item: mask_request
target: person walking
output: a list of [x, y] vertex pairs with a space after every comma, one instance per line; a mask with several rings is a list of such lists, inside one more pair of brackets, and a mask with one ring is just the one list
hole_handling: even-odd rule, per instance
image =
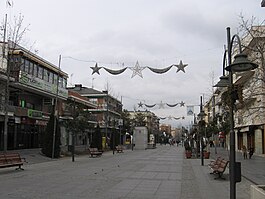
[[251, 157], [252, 157], [254, 152], [254, 148], [252, 147], [250, 147], [249, 150], [249, 159], [251, 159]]
[[244, 159], [247, 159], [247, 149], [245, 145], [242, 146], [242, 151]]

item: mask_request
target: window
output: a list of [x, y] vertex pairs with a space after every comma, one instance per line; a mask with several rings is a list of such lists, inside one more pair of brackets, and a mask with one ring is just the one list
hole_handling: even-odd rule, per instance
[[29, 60], [25, 60], [25, 66], [24, 71], [27, 73], [29, 73], [29, 67], [30, 63]]
[[31, 102], [26, 102], [26, 108], [33, 109], [34, 109], [34, 104], [30, 103]]
[[21, 64], [20, 69], [23, 71], [25, 71], [25, 59], [23, 58], [21, 58]]
[[54, 81], [54, 73], [52, 71], [50, 74], [50, 81], [53, 85]]
[[12, 62], [19, 63], [20, 61], [20, 57], [16, 55], [12, 55], [14, 56], [10, 55], [9, 58], [10, 58], [9, 61]]
[[67, 79], [65, 78], [63, 78], [63, 88], [66, 88], [67, 86]]
[[59, 77], [59, 87], [61, 87], [62, 89], [63, 85], [63, 78], [61, 77]]
[[51, 76], [51, 72], [49, 71], [47, 71], [47, 81], [50, 82], [51, 81], [51, 77], [49, 76]]
[[43, 68], [40, 66], [39, 65], [38, 76], [40, 79], [43, 79]]
[[44, 81], [48, 81], [48, 78], [47, 69], [43, 69], [43, 79]]
[[57, 81], [58, 75], [56, 74], [54, 74], [53, 80], [53, 84], [57, 85]]
[[20, 107], [23, 107], [24, 108], [26, 104], [25, 100], [21, 99], [23, 100], [20, 100]]
[[33, 75], [36, 77], [38, 77], [38, 66], [35, 62], [34, 66], [34, 70]]
[[29, 74], [31, 74], [32, 76], [33, 72], [34, 66], [33, 62], [29, 62]]

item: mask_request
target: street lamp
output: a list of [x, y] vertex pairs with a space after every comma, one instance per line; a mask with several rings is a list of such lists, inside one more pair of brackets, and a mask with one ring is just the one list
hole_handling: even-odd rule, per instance
[[[230, 31], [230, 27], [227, 27], [227, 39], [228, 49], [227, 51], [228, 65], [225, 69], [229, 72], [229, 84], [225, 85], [226, 84], [221, 84], [221, 80], [224, 80], [224, 69], [223, 71], [223, 76], [219, 79], [222, 79], [214, 86], [223, 87], [229, 87], [231, 91], [230, 96], [230, 102], [229, 106], [230, 112], [230, 128], [231, 126], [230, 133], [230, 159], [229, 157], [230, 165], [229, 169], [230, 177], [230, 199], [235, 199], [236, 197], [236, 182], [240, 182], [241, 180], [241, 171], [240, 162], [236, 162], [235, 147], [235, 143], [234, 120], [234, 104], [235, 100], [232, 94], [234, 85], [233, 82], [233, 73], [253, 70], [254, 69], [258, 67], [258, 65], [249, 61], [246, 55], [242, 53], [242, 49], [240, 39], [238, 35], [233, 35], [231, 39]], [[234, 58], [235, 59], [233, 63], [231, 63], [232, 53], [232, 46], [235, 39], [237, 39], [238, 44], [239, 48], [239, 54], [235, 55]], [[226, 53], [224, 56], [224, 60], [225, 60], [226, 56]], [[223, 63], [223, 70], [224, 68], [224, 62]]]
[[223, 57], [223, 66], [222, 70], [223, 74], [220, 78], [220, 81], [215, 85], [212, 87], [228, 87], [229, 85], [229, 77], [225, 75], [225, 70], [226, 58], [227, 50], [225, 50]]
[[202, 95], [200, 98], [200, 113], [198, 115], [200, 121], [199, 122], [199, 131], [200, 137], [199, 135], [200, 139], [200, 149], [201, 155], [200, 153], [201, 159], [201, 164], [203, 167], [204, 163], [204, 159], [203, 146], [203, 138], [202, 133], [203, 127], [205, 124], [203, 118], [204, 120], [205, 114], [203, 110], [202, 99]]

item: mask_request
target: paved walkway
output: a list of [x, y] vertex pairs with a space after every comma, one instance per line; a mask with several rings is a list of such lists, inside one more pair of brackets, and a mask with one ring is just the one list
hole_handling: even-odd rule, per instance
[[[246, 178], [252, 182], [252, 184], [256, 184], [263, 185], [265, 184], [265, 157], [261, 155], [262, 156], [259, 156], [254, 153], [254, 154], [251, 159], [244, 159], [242, 153], [240, 152], [236, 152], [236, 161], [241, 162], [241, 171], [242, 177]], [[217, 152], [215, 155], [215, 148], [211, 148], [212, 159], [213, 158], [215, 158], [219, 156], [229, 159], [229, 151], [224, 148], [221, 147], [217, 147], [216, 152]]]
[[[14, 168], [6, 168], [0, 170], [0, 175], [1, 187], [0, 185], [1, 198], [23, 198], [32, 199], [41, 198], [70, 199], [74, 198], [109, 199], [166, 199], [189, 199], [194, 198], [198, 199], [213, 198], [222, 199], [229, 198], [229, 177], [227, 173], [225, 174], [226, 180], [214, 180], [214, 176], [209, 174], [210, 170], [206, 164], [211, 160], [205, 160], [205, 166], [201, 166], [201, 159], [185, 159], [184, 154], [184, 149], [181, 147], [165, 145], [162, 146], [158, 145], [156, 149], [142, 150], [126, 150], [122, 153], [113, 155], [112, 152], [105, 152], [102, 157], [96, 158], [90, 158], [86, 155], [76, 156], [75, 162], [71, 162], [71, 157], [67, 157], [57, 160], [53, 160], [40, 156], [36, 150], [27, 151], [27, 150], [20, 151], [27, 159], [29, 163], [24, 165], [25, 171], [15, 171]], [[237, 184], [237, 198], [245, 199], [250, 198], [249, 193], [251, 182], [242, 177], [242, 182]]]

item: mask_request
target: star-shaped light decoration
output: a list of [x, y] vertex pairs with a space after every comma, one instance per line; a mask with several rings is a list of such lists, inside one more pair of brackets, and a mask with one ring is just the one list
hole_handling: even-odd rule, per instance
[[189, 64], [183, 64], [182, 61], [181, 59], [179, 65], [176, 65], [178, 69], [177, 68], [177, 72], [182, 71], [185, 73], [185, 72], [184, 68]]
[[99, 70], [103, 67], [98, 67], [98, 64], [96, 63], [95, 67], [89, 67], [93, 70], [92, 75], [95, 73], [99, 74], [100, 76]]
[[180, 107], [184, 107], [185, 106], [185, 102], [181, 101], [180, 103]]
[[162, 103], [162, 100], [159, 105], [159, 109], [164, 109], [164, 105], [166, 104]]
[[172, 116], [168, 116], [168, 120], [172, 120]]
[[140, 67], [139, 63], [137, 60], [135, 67], [129, 67], [133, 72], [133, 73], [131, 77], [132, 78], [137, 75], [141, 77], [142, 78], [143, 78], [142, 74], [142, 70], [146, 69], [144, 68], [146, 67]]
[[141, 107], [143, 107], [143, 103], [141, 102], [139, 103], [138, 104], [139, 109]]

